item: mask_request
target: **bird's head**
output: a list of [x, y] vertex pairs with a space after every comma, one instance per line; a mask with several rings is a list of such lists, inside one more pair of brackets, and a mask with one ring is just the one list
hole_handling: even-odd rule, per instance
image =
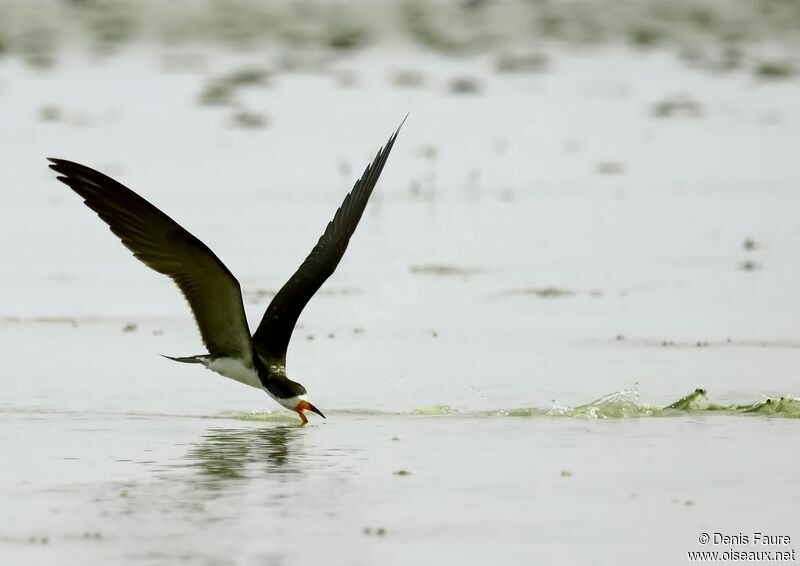
[[307, 400], [307, 391], [303, 385], [288, 378], [286, 375], [284, 366], [278, 366], [277, 365], [269, 367], [269, 375], [265, 387], [270, 394], [285, 408], [295, 412], [301, 417], [302, 424], [306, 424], [308, 420], [303, 411], [311, 411], [325, 418], [323, 413]]

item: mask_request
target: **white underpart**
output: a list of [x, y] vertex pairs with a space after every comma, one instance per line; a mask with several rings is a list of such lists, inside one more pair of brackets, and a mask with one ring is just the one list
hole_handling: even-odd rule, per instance
[[284, 399], [278, 398], [264, 388], [255, 369], [236, 358], [222, 357], [206, 363], [207, 368], [223, 376], [265, 391], [277, 402], [284, 407], [293, 411], [299, 402], [307, 400], [307, 395], [302, 395]]
[[263, 386], [255, 369], [251, 366], [243, 363], [239, 359], [227, 357], [223, 357], [212, 360], [206, 364], [207, 368], [223, 376], [263, 390]]

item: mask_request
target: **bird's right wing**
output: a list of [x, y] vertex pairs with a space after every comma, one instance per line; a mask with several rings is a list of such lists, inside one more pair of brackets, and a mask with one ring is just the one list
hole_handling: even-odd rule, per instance
[[60, 159], [50, 159], [52, 169], [61, 175], [57, 177], [84, 199], [86, 205], [94, 210], [135, 256], [152, 269], [168, 276], [176, 283], [188, 301], [193, 312], [204, 342], [212, 356], [230, 356], [249, 360], [252, 352], [251, 340], [242, 301], [240, 285], [234, 276], [207, 246], [150, 203], [129, 189], [109, 177], [83, 165]]

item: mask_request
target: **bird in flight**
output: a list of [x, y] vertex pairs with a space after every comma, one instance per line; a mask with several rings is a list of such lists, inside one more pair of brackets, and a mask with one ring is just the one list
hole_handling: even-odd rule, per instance
[[308, 401], [306, 387], [286, 377], [286, 353], [294, 327], [304, 307], [322, 285], [334, 272], [344, 254], [399, 133], [398, 127], [345, 198], [309, 255], [271, 301], [257, 329], [251, 337], [244, 309], [239, 281], [206, 245], [164, 213], [133, 191], [107, 176], [86, 166], [66, 160], [50, 158], [50, 167], [59, 174], [58, 179], [76, 192], [135, 256], [150, 268], [171, 278], [177, 285], [189, 303], [208, 353], [189, 357], [166, 357], [177, 362], [198, 363], [221, 375], [264, 390], [282, 406], [297, 413], [305, 425], [309, 421], [303, 411], [310, 411], [324, 417], [323, 413]]

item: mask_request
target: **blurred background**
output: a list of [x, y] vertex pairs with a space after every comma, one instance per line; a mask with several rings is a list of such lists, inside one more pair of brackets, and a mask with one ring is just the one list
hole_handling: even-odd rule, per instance
[[[606, 393], [640, 382], [664, 401], [702, 384], [724, 392], [754, 388], [784, 391], [793, 380], [784, 359], [795, 341], [800, 304], [794, 286], [800, 255], [797, 167], [800, 3], [785, 1], [334, 1], [1, 1], [0, 9], [0, 99], [3, 221], [4, 283], [9, 289], [1, 313], [9, 320], [113, 321], [116, 328], [139, 327], [125, 339], [146, 340], [135, 352], [193, 353], [199, 347], [191, 321], [170, 283], [138, 265], [49, 173], [43, 158], [53, 156], [79, 161], [116, 177], [161, 207], [210, 245], [242, 282], [251, 324], [315, 242], [343, 196], [405, 115], [410, 115], [360, 228], [340, 269], [305, 312], [289, 353], [295, 376], [317, 376], [324, 395], [338, 403], [403, 409], [437, 402], [484, 409]], [[351, 375], [351, 385], [342, 390], [328, 375]], [[375, 394], [374, 375], [385, 381]]]

